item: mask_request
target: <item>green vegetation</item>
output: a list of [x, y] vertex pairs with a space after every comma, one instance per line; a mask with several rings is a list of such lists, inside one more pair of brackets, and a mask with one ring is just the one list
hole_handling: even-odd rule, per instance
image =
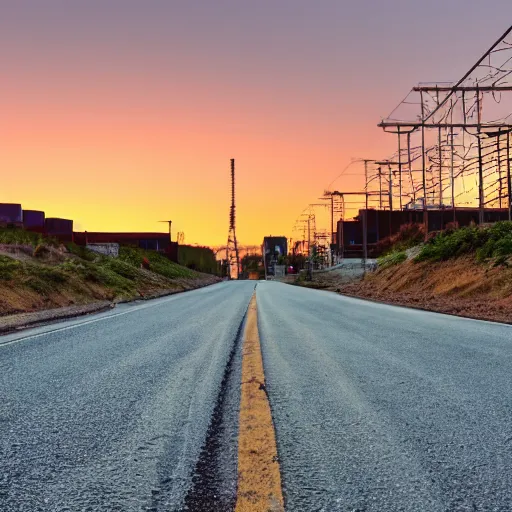
[[50, 267], [26, 263], [22, 263], [19, 269], [19, 273], [28, 288], [33, 290], [41, 295], [46, 296], [55, 291], [56, 291], [69, 280], [69, 275], [60, 268], [60, 266], [54, 267]]
[[512, 253], [512, 222], [502, 221], [488, 227], [468, 227], [452, 230], [447, 230], [436, 235], [425, 244], [415, 261], [442, 261], [470, 254], [475, 254], [478, 261], [483, 261], [487, 259], [496, 259], [496, 264], [503, 264]]
[[209, 247], [200, 247], [185, 245], [180, 245], [178, 248], [178, 260], [179, 264], [191, 269], [206, 273], [217, 275], [218, 273], [218, 264], [214, 252]]
[[[180, 291], [216, 281], [171, 261], [163, 254], [134, 247], [120, 247], [119, 259], [98, 254], [74, 243], [67, 244], [65, 248], [55, 240], [48, 239], [39, 234], [25, 231], [19, 228], [0, 228], [0, 242], [2, 253], [0, 257], [0, 315], [73, 304], [81, 304], [98, 300], [112, 300], [157, 295], [170, 290]], [[215, 256], [210, 249], [194, 248], [198, 254]]]
[[0, 255], [0, 280], [9, 280], [13, 278], [15, 272], [19, 266], [19, 262], [16, 260], [7, 256]]
[[98, 255], [94, 252], [90, 250], [83, 246], [80, 246], [74, 243], [67, 243], [66, 247], [69, 253], [73, 254], [84, 260], [89, 261], [93, 261], [97, 259]]
[[398, 251], [405, 251], [405, 250], [419, 245], [425, 238], [423, 225], [411, 223], [413, 224], [406, 224], [401, 226], [399, 232], [396, 234], [385, 238], [379, 241], [375, 249], [375, 254], [378, 256], [383, 256]]
[[407, 260], [407, 256], [405, 251], [396, 251], [388, 254], [377, 259], [378, 264], [380, 268], [385, 268], [399, 264]]
[[140, 268], [145, 258], [149, 263], [149, 267], [151, 271], [171, 279], [176, 278], [192, 278], [197, 277], [197, 274], [193, 271], [171, 261], [165, 256], [157, 252], [130, 247], [121, 247], [120, 250], [118, 263], [124, 262], [136, 268]]
[[30, 245], [34, 247], [44, 243], [45, 245], [52, 246], [57, 246], [58, 242], [54, 239], [50, 238], [45, 238], [42, 234], [30, 232], [16, 227], [8, 227], [4, 228], [0, 228], [0, 244]]
[[99, 285], [108, 289], [116, 296], [130, 296], [136, 294], [136, 286], [138, 279], [137, 271], [131, 265], [115, 260], [100, 256], [97, 261], [93, 263], [85, 260], [69, 259], [58, 266], [58, 270], [63, 271], [66, 275], [70, 277], [74, 276], [87, 283]]

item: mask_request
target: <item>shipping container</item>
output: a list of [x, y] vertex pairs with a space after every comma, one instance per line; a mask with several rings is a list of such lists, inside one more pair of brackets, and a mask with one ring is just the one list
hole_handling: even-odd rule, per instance
[[73, 234], [73, 221], [68, 219], [54, 218], [46, 218], [45, 223], [45, 234], [50, 237], [54, 238], [60, 241], [61, 243], [72, 242], [74, 241]]
[[21, 204], [7, 203], [0, 203], [0, 222], [5, 223], [15, 223], [17, 224], [22, 223], [22, 208]]
[[43, 231], [45, 228], [45, 214], [43, 211], [31, 210], [27, 210], [23, 209], [23, 227], [28, 230], [32, 230]]

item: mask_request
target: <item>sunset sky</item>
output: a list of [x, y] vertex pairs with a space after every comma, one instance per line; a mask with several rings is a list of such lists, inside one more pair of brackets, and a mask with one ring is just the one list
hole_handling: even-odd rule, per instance
[[[259, 244], [265, 234], [290, 235], [294, 221], [309, 202], [314, 202], [353, 157], [384, 158], [394, 151], [394, 137], [382, 133], [377, 125], [418, 81], [456, 81], [512, 23], [512, 1], [495, 0], [489, 8], [485, 2], [472, 0], [258, 0], [182, 0], [7, 0], [0, 2], [0, 163], [1, 169], [0, 202], [20, 202], [27, 208], [46, 210], [48, 215], [75, 219], [75, 230], [166, 231], [159, 220], [174, 219], [173, 230], [185, 232], [185, 242], [212, 245], [225, 243], [228, 229], [229, 195], [229, 158], [237, 159], [237, 235], [242, 244]], [[351, 174], [335, 182], [339, 189], [360, 188], [362, 181]]]

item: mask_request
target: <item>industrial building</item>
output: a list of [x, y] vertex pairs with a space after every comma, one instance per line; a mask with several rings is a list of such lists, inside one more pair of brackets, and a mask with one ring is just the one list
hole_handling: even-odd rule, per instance
[[46, 223], [45, 212], [36, 210], [29, 210], [23, 209], [23, 225], [24, 229], [36, 232], [43, 233], [45, 232]]
[[264, 256], [265, 267], [268, 275], [274, 275], [276, 265], [281, 264], [279, 260], [283, 257], [286, 257], [288, 252], [287, 238], [283, 236], [268, 236], [263, 239], [262, 252]]
[[[361, 257], [363, 251], [364, 235], [364, 218], [366, 215], [367, 227], [367, 243], [370, 256], [375, 246], [380, 240], [398, 233], [402, 225], [411, 224], [424, 224], [424, 210], [411, 209], [407, 210], [393, 210], [361, 209], [356, 217], [350, 221], [339, 220], [337, 224], [336, 247], [339, 255], [346, 257]], [[479, 223], [480, 212], [478, 208], [459, 208], [455, 209], [446, 209], [428, 210], [428, 231], [433, 232], [445, 229], [447, 225], [453, 224], [461, 227]], [[484, 210], [484, 222], [489, 223], [508, 219], [508, 208], [489, 208]]]
[[14, 203], [0, 203], [0, 226], [12, 226], [22, 228], [56, 238], [62, 242], [69, 242], [73, 241], [73, 221], [69, 219], [53, 218], [46, 218], [44, 212], [33, 210], [23, 210], [22, 205]]
[[8, 224], [17, 226], [22, 227], [23, 217], [22, 208], [21, 204], [0, 203], [0, 225], [6, 225]]
[[178, 243], [170, 240], [169, 233], [144, 233], [130, 232], [126, 233], [90, 232], [73, 232], [73, 220], [45, 216], [45, 212], [36, 210], [24, 210], [21, 204], [11, 203], [0, 203], [0, 226], [14, 226], [55, 238], [64, 243], [73, 242], [85, 246], [89, 244], [114, 244], [135, 246], [143, 249], [159, 251], [164, 253], [173, 261], [178, 262]]
[[153, 250], [165, 253], [172, 261], [178, 262], [178, 243], [171, 241], [168, 233], [140, 232], [85, 232], [74, 232], [74, 242], [79, 245], [85, 246], [89, 244], [116, 244], [130, 246], [134, 246], [148, 250]]

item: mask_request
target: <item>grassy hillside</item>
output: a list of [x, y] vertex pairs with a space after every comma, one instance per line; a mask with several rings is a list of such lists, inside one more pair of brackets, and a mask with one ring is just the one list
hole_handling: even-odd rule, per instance
[[114, 301], [158, 294], [164, 291], [180, 291], [197, 287], [214, 282], [216, 278], [199, 273], [172, 262], [159, 253], [128, 247], [121, 247], [119, 258], [112, 258], [96, 254], [82, 247], [71, 244], [63, 246], [52, 240], [44, 239], [39, 235], [16, 229], [0, 229], [0, 315], [77, 304], [84, 304], [97, 300], [109, 300]]
[[488, 260], [495, 260], [495, 264], [508, 264], [507, 260], [512, 254], [512, 222], [505, 221], [486, 227], [467, 227], [454, 230], [447, 230], [433, 237], [423, 245], [421, 251], [415, 261], [444, 261], [466, 255], [474, 255], [477, 261], [484, 262]]
[[499, 222], [491, 226], [450, 229], [434, 235], [425, 243], [408, 250], [403, 250], [403, 246], [393, 246], [385, 256], [379, 258], [379, 269], [374, 273], [368, 274], [363, 281], [342, 287], [341, 292], [364, 297], [466, 316], [509, 322], [512, 322], [512, 222]]
[[206, 273], [218, 275], [218, 264], [214, 252], [209, 247], [200, 247], [185, 245], [180, 245], [178, 248], [178, 258], [179, 264], [191, 269]]

